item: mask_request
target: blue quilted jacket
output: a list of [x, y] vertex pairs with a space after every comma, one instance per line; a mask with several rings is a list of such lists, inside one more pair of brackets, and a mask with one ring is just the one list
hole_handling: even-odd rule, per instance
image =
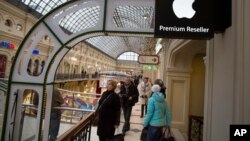
[[169, 111], [168, 107], [163, 94], [159, 92], [154, 92], [151, 98], [149, 99], [147, 109], [147, 113], [143, 123], [144, 127], [149, 126], [147, 125], [156, 126], [166, 126], [166, 125], [170, 127], [171, 121], [171, 115]]

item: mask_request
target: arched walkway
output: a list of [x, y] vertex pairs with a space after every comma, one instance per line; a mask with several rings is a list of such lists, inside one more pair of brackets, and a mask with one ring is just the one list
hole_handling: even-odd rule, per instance
[[[125, 28], [119, 26], [115, 26], [113, 22], [114, 12], [118, 6], [123, 7], [129, 6], [140, 7], [154, 7], [154, 1], [149, 1], [139, 0], [135, 1], [97, 0], [91, 1], [79, 0], [77, 1], [70, 1], [63, 4], [50, 12], [39, 20], [32, 28], [26, 36], [19, 47], [12, 65], [11, 71], [9, 79], [8, 96], [6, 102], [8, 105], [6, 106], [7, 114], [5, 114], [4, 133], [4, 140], [18, 140], [21, 135], [21, 117], [23, 94], [25, 90], [36, 90], [39, 96], [38, 115], [37, 113], [38, 119], [36, 123], [36, 133], [35, 140], [42, 140], [38, 137], [43, 136], [43, 141], [47, 141], [48, 136], [51, 106], [53, 86], [55, 79], [55, 74], [60, 62], [67, 52], [80, 42], [91, 37], [108, 35], [117, 36], [134, 36], [153, 37], [153, 28], [145, 28], [145, 26], [140, 26]], [[50, 53], [42, 71], [39, 76], [32, 76], [28, 74], [27, 69], [32, 53], [41, 40], [45, 36], [49, 37], [53, 43], [54, 47]], [[85, 17], [82, 23], [81, 22], [79, 27], [66, 30], [63, 23], [74, 15], [78, 16], [76, 19], [86, 15], [79, 14], [85, 12], [87, 14], [92, 12], [96, 12], [95, 17]], [[41, 110], [45, 108], [45, 111]]]

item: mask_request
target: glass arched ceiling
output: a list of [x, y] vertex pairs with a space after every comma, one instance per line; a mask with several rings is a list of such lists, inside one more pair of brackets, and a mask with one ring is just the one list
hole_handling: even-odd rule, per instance
[[140, 55], [134, 52], [126, 52], [122, 54], [118, 57], [118, 60], [123, 60], [134, 61], [138, 61], [138, 56]]
[[[115, 59], [123, 52], [132, 51], [140, 54], [148, 44], [151, 38], [135, 37], [129, 37], [107, 36], [99, 36], [97, 37], [93, 37], [84, 41], [91, 45]], [[154, 6], [144, 6], [146, 7], [139, 6], [126, 5], [122, 6], [119, 6], [114, 10], [113, 15], [113, 21], [115, 25], [120, 28], [135, 28], [152, 29], [154, 25]], [[87, 28], [94, 27], [98, 20], [99, 20], [100, 8], [99, 6], [90, 7], [81, 9], [62, 18], [58, 23], [65, 33], [69, 34], [73, 34]], [[46, 14], [51, 10], [70, 0], [6, 0], [17, 7], [21, 8], [23, 10], [32, 14], [38, 18]], [[147, 1], [153, 1], [151, 0], [144, 0]]]
[[100, 50], [107, 54], [116, 59], [118, 56], [124, 52], [131, 51], [135, 52], [139, 54], [146, 48], [146, 46], [150, 40], [148, 39], [150, 38], [142, 37], [129, 37], [111, 36], [99, 36], [97, 37], [93, 37], [86, 40], [86, 42], [90, 44]]

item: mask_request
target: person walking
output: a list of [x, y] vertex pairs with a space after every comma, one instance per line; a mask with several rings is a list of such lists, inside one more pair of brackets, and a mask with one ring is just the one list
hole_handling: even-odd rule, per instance
[[126, 78], [125, 81], [124, 85], [121, 86], [120, 97], [121, 95], [122, 106], [125, 122], [122, 130], [123, 136], [129, 129], [130, 131], [130, 120], [132, 109], [132, 108], [138, 100], [139, 95], [138, 91], [136, 87], [133, 83], [130, 78]]
[[99, 111], [99, 121], [97, 125], [97, 134], [99, 137], [99, 141], [103, 141], [112, 140], [113, 136], [114, 138], [115, 129], [119, 127], [120, 121], [121, 107], [119, 95], [114, 92], [117, 86], [117, 84], [115, 81], [111, 80], [109, 82], [108, 80], [107, 91], [103, 92], [101, 99], [100, 98], [98, 109], [99, 107], [98, 113]]
[[141, 105], [141, 117], [140, 115], [141, 119], [144, 115], [144, 107], [145, 109], [145, 114], [147, 114], [147, 101], [150, 96], [151, 92], [151, 82], [150, 84], [149, 79], [148, 77], [144, 77], [142, 82], [139, 84], [137, 88], [139, 92], [139, 102]]
[[170, 127], [171, 119], [171, 115], [168, 108], [167, 104], [165, 101], [164, 95], [160, 92], [161, 88], [159, 85], [153, 85], [152, 88], [153, 94], [151, 98], [150, 98], [148, 102], [147, 113], [145, 118], [143, 124], [144, 127], [148, 127], [147, 140], [148, 141], [158, 141], [160, 138], [162, 134], [162, 128], [166, 126]]
[[61, 94], [57, 88], [55, 88], [53, 92], [52, 101], [52, 105], [50, 121], [49, 137], [49, 141], [55, 141], [58, 135], [58, 133], [60, 128], [61, 112], [62, 114], [61, 110], [57, 109], [54, 109], [54, 107], [60, 107], [64, 102], [64, 100]]

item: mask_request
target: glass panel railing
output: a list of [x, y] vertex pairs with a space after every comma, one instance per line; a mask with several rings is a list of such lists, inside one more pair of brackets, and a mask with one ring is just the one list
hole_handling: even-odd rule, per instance
[[[60, 123], [60, 127], [59, 131], [58, 136], [59, 137], [63, 135], [71, 129], [77, 125], [84, 119], [94, 112], [94, 110], [86, 110], [77, 108], [61, 107], [54, 107], [54, 109], [57, 109], [62, 111], [62, 114]], [[35, 129], [37, 121], [37, 118], [35, 114], [34, 116], [35, 111], [37, 111], [37, 106], [32, 104], [23, 104], [22, 121], [21, 120], [22, 130], [19, 132], [22, 132], [22, 140], [27, 140], [31, 141], [35, 140]], [[64, 114], [68, 112], [76, 112], [80, 113], [74, 116], [70, 116], [66, 114]]]

